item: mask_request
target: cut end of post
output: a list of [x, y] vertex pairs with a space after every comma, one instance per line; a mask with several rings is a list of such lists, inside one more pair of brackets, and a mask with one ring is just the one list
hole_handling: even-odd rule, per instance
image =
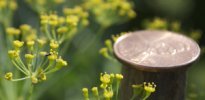
[[118, 39], [114, 45], [114, 53], [118, 60], [124, 64], [135, 68], [139, 70], [149, 71], [154, 72], [170, 70], [181, 69], [186, 69], [188, 64], [190, 64], [198, 58], [200, 54], [200, 48], [198, 44], [190, 38], [183, 35], [172, 32], [166, 31], [148, 30], [144, 30], [146, 31], [141, 31], [131, 32], [122, 36]]

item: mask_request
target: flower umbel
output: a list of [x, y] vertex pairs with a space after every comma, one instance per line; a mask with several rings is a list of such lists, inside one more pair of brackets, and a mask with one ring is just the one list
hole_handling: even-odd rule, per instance
[[[41, 43], [37, 43], [39, 39], [35, 40], [31, 40], [26, 42], [26, 45], [22, 45], [25, 43], [23, 41], [15, 40], [13, 42], [13, 50], [9, 50], [8, 53], [14, 66], [25, 75], [25, 77], [16, 79], [13, 79], [13, 74], [10, 72], [6, 73], [5, 75], [5, 79], [12, 81], [19, 81], [27, 79], [31, 79], [32, 84], [36, 84], [47, 79], [46, 75], [57, 71], [63, 67], [64, 66], [68, 66], [67, 61], [63, 60], [58, 54], [58, 50], [59, 44], [55, 41], [51, 40], [49, 44], [51, 45], [49, 45], [51, 49], [48, 51], [43, 51], [42, 45]], [[28, 49], [26, 50], [27, 52], [24, 51], [20, 48], [24, 48]], [[25, 60], [25, 61], [22, 60], [26, 59]], [[23, 55], [25, 56], [20, 56]], [[31, 48], [32, 46], [32, 50]], [[42, 46], [39, 46], [40, 45]]]

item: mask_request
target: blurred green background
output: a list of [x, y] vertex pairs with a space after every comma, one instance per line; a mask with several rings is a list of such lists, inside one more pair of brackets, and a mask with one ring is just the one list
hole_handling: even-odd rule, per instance
[[[117, 34], [123, 32], [139, 30], [143, 29], [143, 24], [144, 20], [151, 19], [156, 17], [163, 18], [169, 21], [177, 21], [181, 22], [182, 30], [199, 29], [202, 33], [202, 35], [199, 41], [200, 46], [203, 47], [205, 44], [205, 34], [203, 34], [205, 30], [205, 21], [204, 6], [205, 0], [129, 0], [133, 2], [135, 6], [135, 10], [137, 13], [137, 17], [134, 19], [122, 24], [112, 26], [106, 29], [104, 33], [101, 38], [99, 38], [93, 42], [92, 39], [96, 37], [95, 32], [99, 25], [92, 25], [88, 27], [84, 30], [80, 32], [75, 37], [66, 53], [67, 53], [66, 57], [70, 64], [69, 68], [61, 70], [48, 77], [47, 81], [39, 84], [35, 90], [39, 98], [36, 99], [41, 100], [82, 100], [81, 88], [86, 87], [91, 88], [91, 86], [99, 86], [99, 74], [102, 72], [110, 72], [115, 73], [120, 72], [121, 65], [117, 62], [110, 61], [104, 58], [99, 54], [99, 50], [103, 45], [104, 40], [108, 38], [113, 34]], [[198, 60], [189, 68], [187, 82], [187, 100], [205, 100], [205, 60], [205, 56], [201, 55], [199, 60]], [[14, 21], [13, 25], [17, 27], [22, 24], [28, 23], [37, 28], [39, 27], [38, 17], [37, 13], [32, 10], [23, 0], [18, 0], [19, 9], [15, 12], [14, 17]], [[65, 3], [56, 9], [60, 11], [63, 6], [72, 7], [80, 4], [84, 1], [80, 0], [66, 0], [66, 3]], [[91, 19], [90, 19], [92, 24], [92, 17]]]

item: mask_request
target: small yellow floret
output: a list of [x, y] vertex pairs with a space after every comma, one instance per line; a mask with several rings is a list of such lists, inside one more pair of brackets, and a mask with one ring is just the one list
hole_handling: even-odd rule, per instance
[[113, 97], [113, 91], [109, 91], [105, 90], [103, 94], [103, 96], [107, 99], [109, 99]]
[[40, 79], [44, 81], [48, 78], [46, 76], [43, 72], [41, 75], [40, 73]]
[[10, 58], [14, 58], [19, 57], [19, 51], [17, 50], [9, 50], [8, 53]]
[[79, 20], [78, 16], [72, 15], [70, 15], [66, 17], [66, 22], [69, 24], [73, 26], [77, 26], [78, 22], [79, 22]]
[[28, 46], [32, 46], [36, 43], [33, 41], [27, 41], [27, 44]]
[[34, 84], [38, 83], [38, 79], [34, 76], [32, 76], [31, 79], [32, 83]]
[[106, 73], [104, 75], [103, 73], [100, 77], [100, 81], [105, 84], [108, 84], [110, 81], [110, 75]]
[[45, 56], [49, 53], [43, 51], [41, 52], [40, 53], [41, 56]]
[[60, 66], [67, 66], [67, 62], [61, 58], [60, 58], [56, 60], [57, 64]]
[[6, 29], [6, 33], [10, 35], [19, 35], [20, 34], [20, 30], [12, 27], [10, 27]]
[[144, 90], [151, 93], [154, 92], [155, 92], [156, 85], [153, 83], [144, 83]]
[[82, 90], [84, 98], [88, 98], [88, 89], [86, 88], [82, 88]]
[[55, 41], [51, 41], [50, 46], [52, 49], [57, 49], [59, 46], [59, 44]]
[[53, 54], [52, 54], [48, 56], [48, 59], [51, 60], [56, 60], [57, 59], [57, 55]]
[[19, 48], [23, 46], [24, 42], [18, 40], [14, 40], [16, 41], [13, 41], [13, 45], [17, 48]]
[[24, 24], [20, 26], [20, 29], [23, 31], [29, 31], [31, 28], [32, 27], [26, 24]]
[[30, 60], [34, 58], [35, 56], [32, 54], [25, 54], [25, 58]]
[[116, 79], [121, 80], [123, 79], [123, 75], [121, 74], [116, 74], [115, 77], [116, 75]]
[[92, 90], [93, 94], [96, 96], [98, 96], [98, 88], [97, 87], [93, 87]]
[[57, 33], [62, 34], [67, 32], [68, 30], [68, 28], [66, 27], [61, 27], [57, 29]]
[[9, 73], [6, 73], [4, 77], [5, 77], [6, 80], [12, 80], [13, 76], [13, 73], [11, 72], [7, 72]]

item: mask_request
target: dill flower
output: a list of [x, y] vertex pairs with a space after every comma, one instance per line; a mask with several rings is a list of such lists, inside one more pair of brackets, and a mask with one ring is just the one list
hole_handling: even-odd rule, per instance
[[6, 33], [10, 35], [19, 35], [20, 34], [20, 30], [12, 27], [10, 27], [6, 29]]
[[109, 86], [105, 83], [103, 83], [99, 86], [103, 89], [104, 89], [108, 87]]
[[17, 50], [9, 50], [8, 53], [10, 58], [14, 58], [19, 57], [19, 52], [21, 51]]
[[56, 54], [52, 54], [48, 56], [48, 59], [52, 61], [53, 61], [57, 59], [57, 55]]
[[23, 46], [24, 42], [18, 40], [14, 40], [13, 43], [14, 47], [19, 48]]
[[49, 15], [49, 24], [52, 26], [57, 26], [58, 24], [58, 16], [56, 14], [53, 14]]
[[82, 88], [83, 95], [85, 100], [89, 100], [89, 96], [88, 89], [86, 88]]
[[89, 0], [84, 3], [85, 8], [89, 10], [94, 15], [97, 22], [104, 27], [108, 27], [114, 24], [122, 23], [126, 21], [135, 17], [136, 15], [135, 10], [134, 12], [132, 3], [128, 2], [128, 0], [96, 0]]
[[12, 80], [13, 76], [13, 73], [11, 72], [9, 72], [5, 74], [4, 78], [7, 80]]
[[25, 58], [30, 61], [31, 60], [35, 57], [33, 54], [25, 54]]
[[113, 49], [111, 48], [113, 47], [112, 42], [110, 39], [106, 39], [108, 40], [105, 40], [105, 45], [108, 49], [111, 53]]
[[166, 30], [168, 27], [168, 22], [164, 19], [158, 18], [154, 18], [154, 19], [150, 21], [148, 20], [147, 19], [144, 23], [144, 27], [147, 29], [152, 29], [150, 30], [155, 29], [161, 29]]
[[99, 95], [98, 90], [98, 88], [96, 87], [94, 87], [91, 89], [94, 95], [97, 96]]
[[68, 30], [68, 28], [66, 27], [61, 27], [57, 29], [57, 33], [60, 34], [66, 33]]
[[45, 73], [41, 73], [40, 76], [39, 74], [40, 80], [45, 81], [47, 78]]
[[56, 60], [57, 65], [55, 65], [59, 67], [63, 66], [67, 66], [67, 62], [60, 57], [61, 58], [57, 59]]
[[80, 19], [76, 16], [74, 15], [70, 15], [66, 17], [66, 22], [71, 25], [73, 26], [77, 26], [77, 24], [79, 20]]
[[57, 49], [59, 46], [60, 45], [56, 42], [58, 41], [51, 41], [50, 44], [51, 49]]
[[32, 76], [31, 79], [32, 83], [34, 84], [38, 83], [38, 80], [36, 76]]
[[42, 56], [46, 56], [48, 53], [44, 51], [41, 51], [40, 54]]
[[111, 90], [105, 90], [103, 94], [104, 98], [106, 98], [108, 100], [112, 98], [113, 96], [113, 91]]
[[31, 30], [31, 26], [27, 24], [24, 24], [20, 26], [20, 28], [22, 31], [29, 32], [27, 31]]
[[36, 43], [33, 41], [27, 41], [27, 46], [31, 47], [32, 46]]
[[116, 74], [115, 77], [116, 75], [116, 79], [121, 80], [123, 79], [123, 75], [121, 74]]
[[101, 82], [105, 84], [108, 84], [110, 81], [110, 75], [106, 73], [105, 74], [101, 74], [100, 79]]
[[151, 93], [154, 92], [155, 92], [156, 85], [153, 83], [146, 83], [145, 81], [144, 86], [144, 90]]
[[[0, 0], [0, 10], [3, 9], [5, 9], [6, 8], [9, 10], [13, 11], [17, 9], [17, 4], [15, 0], [9, 0], [11, 1], [4, 0]], [[7, 7], [8, 7], [9, 8], [7, 8]]]
[[71, 15], [73, 15], [78, 16], [79, 22], [78, 20], [79, 24], [80, 24], [84, 26], [87, 26], [89, 24], [88, 17], [89, 16], [88, 12], [83, 9], [84, 8], [80, 6], [76, 6], [73, 8], [65, 8], [63, 9], [63, 13], [68, 16]]
[[99, 51], [99, 53], [105, 57], [105, 58], [109, 58], [108, 49], [106, 48], [101, 48]]
[[43, 25], [46, 25], [49, 21], [49, 16], [45, 14], [42, 14], [40, 17], [41, 21], [40, 19], [40, 23]]

